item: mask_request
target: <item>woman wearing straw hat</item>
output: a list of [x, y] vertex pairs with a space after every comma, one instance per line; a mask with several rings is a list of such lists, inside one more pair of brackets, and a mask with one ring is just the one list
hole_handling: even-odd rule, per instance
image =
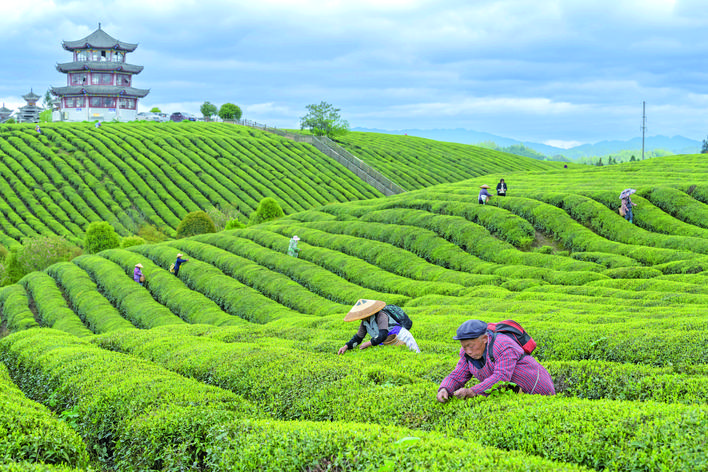
[[289, 246], [287, 252], [288, 255], [292, 256], [297, 258], [299, 254], [300, 249], [297, 246], [297, 242], [301, 239], [296, 235], [294, 235], [289, 242]]
[[145, 281], [145, 277], [141, 270], [144, 266], [140, 263], [135, 264], [134, 273], [134, 281], [139, 283], [142, 287], [143, 286]]
[[183, 255], [184, 254], [178, 253], [174, 265], [174, 275], [177, 276], [179, 271], [180, 265], [183, 263], [188, 261], [188, 259], [182, 259]]
[[490, 188], [487, 184], [484, 184], [480, 186], [481, 189], [479, 193], [478, 200], [479, 204], [486, 204], [487, 200], [488, 202], [491, 197], [491, 195], [488, 191], [489, 187]]
[[[342, 354], [358, 345], [360, 349], [381, 345], [405, 345], [411, 350], [419, 353], [420, 350], [411, 333], [390, 316], [388, 312], [384, 309], [387, 305], [384, 301], [359, 299], [343, 320], [347, 322], [356, 321], [361, 321], [358, 331], [347, 343], [338, 350], [338, 354]], [[368, 332], [371, 341], [362, 342]]]

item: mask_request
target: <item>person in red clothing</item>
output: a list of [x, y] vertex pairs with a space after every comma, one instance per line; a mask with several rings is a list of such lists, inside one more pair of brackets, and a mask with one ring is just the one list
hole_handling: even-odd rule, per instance
[[[469, 398], [479, 395], [487, 396], [484, 392], [499, 382], [513, 382], [526, 394], [555, 395], [555, 389], [548, 371], [530, 355], [525, 354], [520, 345], [511, 337], [501, 333], [496, 336], [491, 357], [488, 351], [488, 341], [493, 332], [487, 330], [487, 324], [479, 320], [468, 320], [458, 328], [457, 335], [452, 338], [461, 342], [460, 358], [454, 370], [442, 381], [437, 394], [437, 401], [444, 403], [453, 395], [459, 399]], [[473, 376], [480, 382], [468, 389], [464, 386]]]

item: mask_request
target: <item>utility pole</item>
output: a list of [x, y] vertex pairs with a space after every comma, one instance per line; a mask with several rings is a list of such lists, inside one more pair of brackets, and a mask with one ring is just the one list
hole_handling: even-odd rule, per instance
[[642, 129], [642, 160], [644, 160], [645, 137], [646, 127], [646, 120], [645, 105], [645, 101], [643, 101], [643, 113], [641, 131]]

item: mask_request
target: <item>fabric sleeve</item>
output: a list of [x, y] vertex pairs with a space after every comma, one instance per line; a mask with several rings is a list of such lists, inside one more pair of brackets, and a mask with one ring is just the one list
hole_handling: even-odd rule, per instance
[[345, 344], [351, 349], [362, 342], [367, 333], [362, 321], [359, 326], [358, 330], [354, 336]]
[[378, 345], [384, 342], [388, 336], [388, 329], [380, 329], [379, 331], [379, 335], [376, 337], [371, 339], [371, 344], [374, 346]]
[[464, 351], [461, 349], [460, 358], [454, 370], [442, 381], [438, 391], [443, 388], [447, 390], [449, 394], [453, 393], [460, 388], [461, 388], [473, 377], [467, 365], [467, 361], [464, 355]]
[[363, 337], [360, 337], [357, 332], [347, 343], [345, 343], [349, 349], [352, 349], [363, 341]]
[[[486, 396], [484, 391], [490, 388], [499, 382], [509, 382], [514, 372], [516, 365], [519, 360], [519, 355], [510, 344], [502, 345], [495, 343], [495, 348], [499, 347], [500, 351], [494, 348], [496, 361], [494, 365], [494, 370], [492, 375], [471, 388], [479, 395]], [[490, 362], [488, 358], [486, 362]]]
[[389, 332], [388, 330], [389, 320], [389, 315], [385, 311], [381, 310], [376, 315], [376, 319], [377, 325], [379, 329], [379, 335], [376, 337], [371, 339], [371, 345], [378, 345], [384, 342], [388, 336]]

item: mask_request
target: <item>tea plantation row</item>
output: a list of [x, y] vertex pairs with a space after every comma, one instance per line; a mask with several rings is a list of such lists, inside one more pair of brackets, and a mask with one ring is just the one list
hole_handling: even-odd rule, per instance
[[[618, 192], [632, 185], [618, 168], [505, 174], [511, 195], [487, 205], [476, 204], [478, 186], [494, 176], [425, 189], [389, 198], [325, 205], [249, 228], [81, 256], [24, 277], [20, 283], [0, 289], [1, 319], [11, 334], [0, 340], [0, 359], [10, 374], [0, 381], [24, 405], [42, 415], [33, 432], [0, 447], [16, 468], [28, 462], [111, 470], [588, 470], [706, 470], [708, 422], [708, 306], [703, 227], [664, 199], [681, 199], [696, 215], [705, 210], [699, 157], [684, 157], [674, 174], [657, 172], [653, 161], [639, 163], [628, 173], [637, 185], [635, 225], [617, 215]], [[534, 354], [553, 375], [557, 397], [505, 394], [445, 404], [435, 402], [437, 387], [458, 361], [459, 343], [451, 339], [458, 325], [469, 318], [497, 321], [512, 318], [522, 324], [539, 344]], [[341, 319], [358, 298], [380, 299], [402, 306], [414, 321], [412, 330], [422, 354], [385, 346], [335, 355], [357, 326]], [[37, 451], [30, 438], [42, 432], [51, 433], [40, 453], [17, 455], [16, 450]], [[189, 258], [176, 277], [167, 270], [179, 251]], [[292, 234], [300, 236], [300, 258], [285, 255]], [[144, 287], [132, 281], [133, 267], [140, 262], [147, 280]], [[587, 184], [604, 176], [614, 183], [602, 191]], [[554, 184], [552, 192], [539, 192], [545, 180]]]

